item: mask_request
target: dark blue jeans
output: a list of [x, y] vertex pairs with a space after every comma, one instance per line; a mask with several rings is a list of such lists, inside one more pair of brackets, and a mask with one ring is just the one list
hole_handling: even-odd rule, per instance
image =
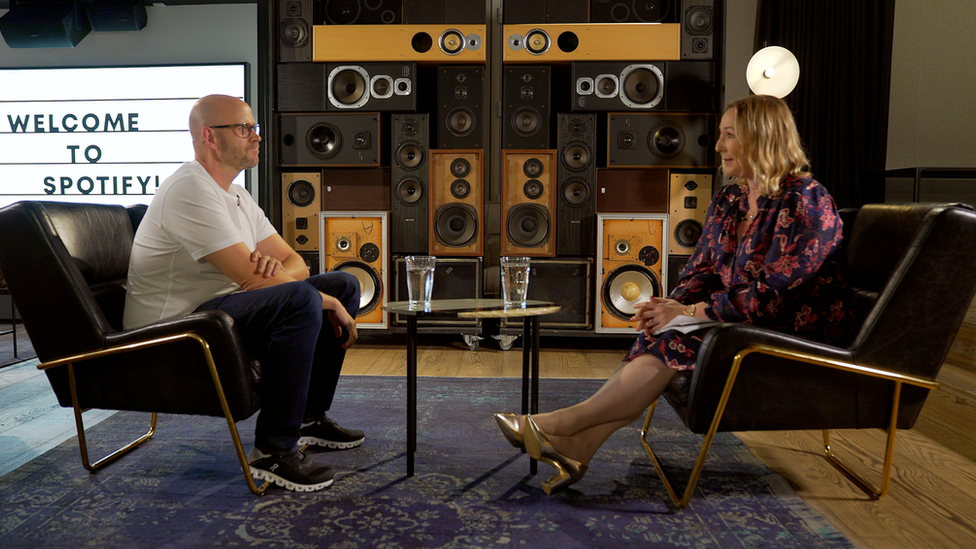
[[297, 446], [302, 419], [319, 419], [331, 406], [345, 354], [341, 346], [349, 336], [344, 329], [339, 338], [323, 309], [320, 291], [339, 300], [353, 319], [358, 313], [360, 298], [359, 282], [353, 275], [343, 272], [330, 272], [309, 277], [306, 281], [289, 283], [247, 292], [239, 292], [211, 300], [199, 306], [196, 311], [221, 310], [233, 317], [247, 353], [261, 361], [262, 378], [258, 391], [262, 404], [257, 420], [254, 445], [264, 452], [290, 451]]

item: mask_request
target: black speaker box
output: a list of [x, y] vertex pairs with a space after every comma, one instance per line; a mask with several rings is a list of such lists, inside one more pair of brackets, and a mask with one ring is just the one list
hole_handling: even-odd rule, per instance
[[587, 256], [595, 253], [596, 177], [597, 120], [595, 114], [576, 113], [572, 114], [559, 114], [557, 121], [557, 189], [556, 212], [556, 255], [568, 255]]
[[428, 250], [429, 186], [428, 150], [429, 121], [427, 114], [398, 114], [392, 116], [391, 131], [391, 177], [390, 194], [391, 214], [390, 249], [392, 254], [426, 254]]
[[712, 59], [714, 55], [715, 44], [714, 37], [718, 26], [714, 0], [680, 0], [681, 46], [681, 60], [691, 60]]
[[437, 149], [484, 149], [487, 123], [484, 114], [484, 66], [457, 65], [439, 67], [437, 71], [437, 102], [436, 111], [438, 120], [436, 134]]
[[635, 1], [621, 0], [592, 0], [589, 5], [589, 22], [594, 23], [674, 23], [678, 15], [678, 9], [675, 5], [676, 0], [639, 0]]
[[[482, 257], [460, 258], [437, 257], [435, 265], [432, 299], [481, 299], [483, 295], [483, 274]], [[417, 322], [418, 327], [431, 326], [457, 327], [476, 326], [480, 323], [480, 319], [460, 319], [456, 314], [446, 313], [429, 313], [421, 316]], [[394, 278], [393, 288], [395, 301], [406, 301], [408, 297], [406, 262], [403, 257], [394, 259]], [[394, 325], [406, 325], [405, 315], [394, 315], [393, 321]]]
[[550, 104], [551, 68], [547, 65], [506, 65], [503, 70], [503, 135], [502, 149], [550, 149]]
[[503, 24], [508, 25], [518, 24], [571, 23], [587, 23], [589, 18], [588, 13], [589, 0], [522, 0], [506, 2], [503, 8]]
[[327, 111], [348, 111], [352, 110], [413, 112], [417, 110], [417, 65], [413, 61], [403, 63], [358, 63], [326, 64], [326, 79]]
[[326, 111], [328, 106], [327, 91], [327, 74], [326, 65], [321, 63], [283, 63], [277, 65], [277, 98], [278, 112], [286, 113], [291, 112], [317, 112]]
[[319, 8], [316, 18], [316, 24], [337, 25], [378, 25], [382, 24], [399, 25], [402, 20], [400, 0], [320, 0]]
[[278, 61], [283, 63], [294, 62], [312, 62], [312, 37], [313, 9], [312, 0], [277, 0], [278, 28]]
[[719, 83], [715, 80], [715, 64], [709, 61], [689, 62], [660, 62], [651, 61], [642, 63], [620, 62], [573, 62], [571, 82], [572, 101], [571, 110], [576, 111], [714, 111]]
[[9, 48], [31, 48], [74, 47], [93, 29], [85, 11], [77, 8], [75, 2], [65, 1], [66, 2], [34, 3], [12, 3], [8, 12], [0, 17], [0, 31]]
[[279, 116], [279, 151], [278, 162], [280, 166], [379, 166], [380, 117], [378, 113], [331, 113], [329, 114], [284, 114]]
[[[552, 301], [561, 307], [560, 311], [540, 318], [540, 328], [549, 329], [565, 329], [588, 330], [593, 328], [593, 258], [538, 259], [533, 258], [530, 264], [530, 275], [526, 299]], [[521, 326], [521, 322], [502, 319], [502, 327]]]
[[124, 31], [137, 31], [145, 28], [147, 21], [147, 12], [142, 0], [88, 0], [83, 3], [93, 31], [101, 32]]
[[402, 0], [403, 25], [425, 25], [429, 24], [436, 25], [445, 24], [464, 25], [468, 24], [479, 25], [486, 24], [486, 5], [484, 0]]
[[668, 254], [668, 263], [667, 286], [664, 291], [664, 295], [670, 295], [677, 285], [681, 273], [691, 256], [689, 255], [672, 255]]
[[634, 167], [638, 166], [684, 168], [716, 168], [715, 137], [717, 122], [715, 114], [661, 113], [610, 113], [608, 117], [608, 167]]

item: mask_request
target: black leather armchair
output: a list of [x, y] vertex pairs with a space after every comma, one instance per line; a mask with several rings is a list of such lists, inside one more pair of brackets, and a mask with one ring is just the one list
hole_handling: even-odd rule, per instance
[[[153, 436], [158, 413], [191, 414], [225, 417], [249, 488], [258, 495], [268, 486], [256, 487], [234, 422], [251, 417], [261, 406], [255, 389], [260, 366], [246, 355], [232, 318], [220, 311], [196, 313], [129, 330], [121, 329], [128, 264], [135, 229], [145, 213], [145, 206], [123, 206], [48, 202], [20, 202], [0, 210], [0, 258], [9, 287], [35, 349], [61, 406], [74, 408], [83, 465], [92, 472], [127, 453]], [[152, 412], [150, 431], [128, 445], [93, 463], [89, 461], [82, 412], [90, 408]]]
[[[823, 429], [825, 456], [875, 499], [887, 493], [896, 431], [913, 427], [929, 391], [938, 387], [936, 377], [976, 292], [976, 215], [969, 206], [948, 204], [873, 205], [842, 212], [845, 222], [845, 254], [862, 324], [849, 346], [835, 347], [748, 325], [729, 324], [714, 328], [705, 336], [694, 371], [677, 374], [663, 395], [691, 431], [706, 436], [684, 493], [679, 497], [646, 439], [656, 403], [650, 407], [642, 432], [642, 443], [678, 509], [689, 503], [716, 431]], [[829, 429], [885, 428], [888, 435], [880, 488], [875, 488], [842, 463], [830, 449]]]

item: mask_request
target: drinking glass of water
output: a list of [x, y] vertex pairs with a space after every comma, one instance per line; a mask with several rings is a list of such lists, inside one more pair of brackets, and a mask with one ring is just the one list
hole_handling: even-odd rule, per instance
[[500, 267], [502, 287], [502, 292], [506, 307], [522, 307], [527, 299], [527, 290], [529, 281], [530, 267], [530, 257], [504, 256], [500, 258]]
[[436, 258], [432, 256], [408, 256], [405, 258], [407, 269], [407, 285], [409, 302], [411, 306], [416, 306], [430, 303], [434, 279], [434, 273]]

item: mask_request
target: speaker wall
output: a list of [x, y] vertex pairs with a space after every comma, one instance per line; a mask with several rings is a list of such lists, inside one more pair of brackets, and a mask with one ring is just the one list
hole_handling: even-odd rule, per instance
[[313, 19], [312, 0], [278, 0], [277, 4], [278, 24], [278, 61], [283, 63], [294, 62], [306, 62], [312, 60], [312, 25]]
[[715, 139], [716, 117], [712, 114], [657, 113], [613, 113], [608, 116], [608, 167], [642, 166], [684, 168], [711, 168], [716, 166]]
[[[432, 299], [481, 299], [483, 295], [483, 274], [482, 257], [462, 258], [438, 257], [436, 262], [433, 277]], [[478, 326], [481, 319], [463, 319], [452, 313], [427, 313], [417, 319], [417, 327], [451, 327]], [[404, 258], [400, 257], [394, 260], [395, 270], [395, 280], [393, 287], [395, 301], [406, 301], [408, 297], [406, 262]], [[406, 325], [405, 315], [394, 314], [393, 319], [394, 325]]]
[[596, 173], [597, 122], [595, 114], [559, 114], [557, 119], [556, 208], [556, 255], [571, 255], [588, 256], [595, 253], [595, 216], [597, 199], [596, 186], [597, 182]]
[[484, 0], [402, 0], [403, 12], [403, 24], [408, 25], [432, 25], [445, 24], [484, 25], [486, 21], [486, 6]]
[[329, 167], [322, 170], [322, 210], [388, 210], [390, 206], [390, 200], [389, 191], [391, 179], [391, 168], [381, 167], [337, 168]]
[[388, 302], [388, 266], [387, 213], [383, 211], [350, 212], [346, 211], [322, 211], [319, 226], [321, 243], [320, 258], [322, 272], [344, 271], [354, 275], [359, 281], [361, 290], [360, 307], [356, 320], [358, 328], [388, 328], [388, 315], [382, 307]]
[[714, 36], [718, 25], [716, 19], [714, 0], [680, 0], [681, 16], [681, 58], [689, 60], [694, 59], [712, 59], [714, 55]]
[[279, 166], [379, 166], [379, 115], [375, 113], [337, 113], [335, 114], [284, 114], [279, 116]]
[[407, 63], [340, 63], [326, 64], [327, 83], [326, 88], [328, 110], [343, 111], [352, 110], [416, 112], [417, 104], [417, 63]]
[[484, 115], [484, 66], [440, 66], [437, 71], [437, 119], [436, 142], [438, 147], [444, 149], [479, 149], [485, 146], [485, 134], [487, 126]]
[[556, 150], [502, 150], [503, 170], [501, 188], [502, 203], [501, 216], [503, 224], [501, 232], [501, 255], [513, 255], [539, 257], [554, 256], [556, 249], [555, 235], [556, 185]]
[[486, 59], [486, 25], [449, 24], [436, 25], [391, 25], [378, 32], [373, 28], [357, 25], [350, 26], [336, 25], [313, 25], [313, 62], [387, 62], [407, 60], [430, 63], [484, 63]]
[[615, 60], [638, 61], [649, 59], [663, 61], [680, 60], [680, 24], [670, 23], [643, 25], [623, 25], [608, 23], [570, 24], [542, 24], [537, 23], [505, 25], [503, 29], [505, 44], [502, 49], [503, 63], [564, 63], [572, 61], [611, 61]]
[[665, 296], [663, 282], [667, 275], [667, 262], [666, 241], [668, 229], [667, 216], [660, 214], [598, 214], [597, 289], [598, 310], [596, 332], [633, 333], [637, 324], [629, 320], [636, 311], [635, 305], [651, 298]]
[[572, 62], [571, 90], [572, 94], [571, 109], [575, 111], [626, 111], [630, 110], [649, 111], [714, 111], [715, 97], [718, 84], [715, 77], [715, 68], [713, 62], [676, 62], [645, 61], [637, 63], [627, 62]]
[[671, 173], [670, 178], [669, 209], [670, 223], [669, 254], [683, 254], [690, 255], [701, 237], [712, 192], [712, 185], [713, 175], [706, 174]]
[[484, 252], [484, 171], [483, 150], [430, 150], [430, 167], [429, 176], [431, 200], [429, 207], [430, 216], [429, 227], [429, 254], [437, 256], [482, 256]]
[[396, 228], [390, 235], [391, 254], [426, 254], [429, 248], [428, 235], [429, 170], [428, 165], [429, 148], [428, 137], [429, 120], [427, 114], [411, 114], [407, 115], [393, 115], [391, 126], [391, 184], [389, 188], [391, 211], [391, 225]]
[[502, 143], [502, 149], [546, 149], [550, 147], [550, 101], [551, 71], [549, 66], [529, 65], [507, 65], [504, 70], [503, 79], [504, 95]]
[[[530, 266], [530, 283], [527, 290], [527, 299], [549, 301], [561, 307], [560, 311], [540, 318], [540, 327], [546, 329], [589, 330], [593, 329], [593, 258], [532, 259]], [[501, 327], [521, 327], [521, 320], [501, 320]]]
[[317, 222], [318, 213], [322, 210], [321, 191], [321, 172], [310, 172], [306, 173], [281, 173], [282, 211], [282, 235], [285, 241], [297, 251], [317, 251], [319, 247], [319, 236]]
[[320, 0], [319, 24], [332, 25], [398, 25], [402, 22], [401, 13], [401, 2], [397, 0]]
[[678, 10], [674, 0], [639, 1], [619, 0], [592, 0], [589, 7], [589, 22], [594, 23], [672, 23], [677, 20]]
[[588, 8], [589, 0], [520, 0], [506, 3], [503, 7], [503, 24], [507, 25], [522, 24], [564, 23], [588, 23]]
[[86, 13], [79, 8], [79, 4], [74, 2], [50, 3], [33, 3], [18, 2], [9, 4], [10, 10], [0, 17], [0, 32], [10, 48], [74, 47], [93, 29]]
[[669, 191], [669, 172], [665, 169], [612, 169], [598, 168], [597, 173], [597, 211], [603, 213], [667, 213], [669, 209], [668, 195]]
[[143, 29], [147, 23], [147, 12], [142, 0], [105, 0], [97, 2], [88, 2], [84, 3], [86, 13], [91, 24], [92, 30], [99, 32], [136, 31]]

